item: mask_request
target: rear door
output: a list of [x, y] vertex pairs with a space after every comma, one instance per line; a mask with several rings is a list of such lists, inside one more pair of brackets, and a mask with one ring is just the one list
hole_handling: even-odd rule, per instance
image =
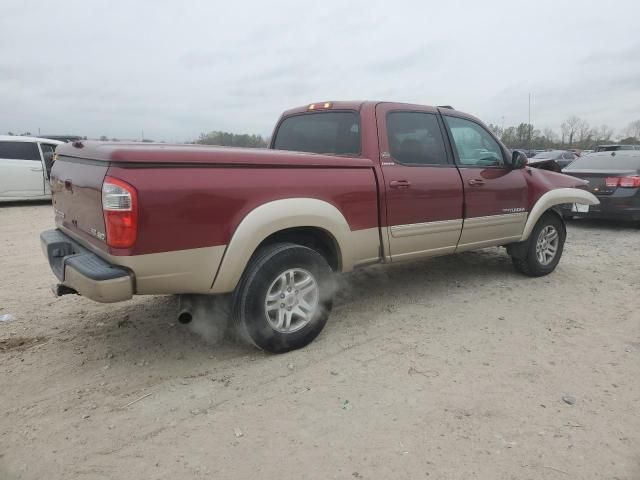
[[490, 132], [481, 124], [471, 120], [441, 112], [454, 150], [455, 160], [458, 165], [465, 192], [464, 223], [457, 251], [460, 251], [507, 243], [518, 239], [523, 232], [527, 216], [528, 187], [524, 175], [525, 169], [512, 170], [506, 160], [506, 153]]
[[386, 196], [387, 222], [386, 236], [392, 261], [446, 254], [454, 252], [462, 229], [462, 214], [463, 192], [461, 179], [445, 141], [444, 128], [436, 110], [430, 107], [400, 108], [384, 103], [376, 107], [382, 171]]
[[39, 149], [36, 142], [0, 141], [0, 198], [24, 198], [44, 196], [44, 171]]

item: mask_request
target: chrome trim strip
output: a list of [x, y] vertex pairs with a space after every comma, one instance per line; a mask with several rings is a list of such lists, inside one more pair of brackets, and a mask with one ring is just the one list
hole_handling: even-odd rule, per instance
[[396, 225], [390, 227], [392, 237], [397, 238], [418, 235], [425, 235], [450, 232], [460, 230], [462, 223], [462, 219], [456, 219], [454, 220], [450, 220], [400, 225]]
[[464, 229], [486, 227], [490, 227], [513, 224], [523, 223], [527, 219], [528, 212], [522, 212], [518, 213], [504, 214], [498, 215], [466, 218], [464, 221]]

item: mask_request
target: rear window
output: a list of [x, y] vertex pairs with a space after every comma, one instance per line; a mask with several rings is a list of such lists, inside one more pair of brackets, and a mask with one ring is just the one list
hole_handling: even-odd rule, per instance
[[610, 154], [589, 154], [576, 160], [567, 167], [565, 171], [580, 170], [640, 170], [640, 154], [632, 154], [630, 155], [620, 154], [613, 156]]
[[360, 151], [360, 127], [359, 114], [355, 112], [319, 112], [291, 116], [283, 120], [278, 129], [273, 145], [274, 149], [339, 155], [358, 155]]
[[40, 160], [40, 154], [36, 143], [28, 142], [16, 142], [7, 141], [3, 142], [0, 142], [0, 158], [9, 159], [36, 160]]

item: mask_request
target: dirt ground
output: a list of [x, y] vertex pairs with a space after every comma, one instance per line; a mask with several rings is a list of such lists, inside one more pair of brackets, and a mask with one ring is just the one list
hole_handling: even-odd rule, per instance
[[[55, 280], [40, 250], [38, 233], [53, 224], [50, 204], [0, 206], [0, 313], [16, 316], [13, 322], [0, 322], [0, 479], [394, 479], [436, 478], [441, 479], [639, 479], [640, 470], [640, 229], [614, 223], [571, 222], [564, 256], [555, 274], [534, 280], [515, 274], [504, 250], [492, 249], [401, 265], [363, 269], [340, 279], [338, 303], [324, 332], [308, 348], [276, 357], [228, 340], [215, 347], [207, 342], [206, 325], [182, 326], [175, 321], [177, 302], [173, 297], [140, 297], [121, 304], [101, 305], [73, 295], [54, 299], [48, 288]], [[562, 399], [568, 396], [575, 400], [573, 406]]]

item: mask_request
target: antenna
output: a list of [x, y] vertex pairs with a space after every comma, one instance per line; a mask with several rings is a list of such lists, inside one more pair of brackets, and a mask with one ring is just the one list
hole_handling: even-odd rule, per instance
[[528, 150], [531, 150], [532, 125], [531, 124], [531, 94], [529, 91], [528, 100]]

